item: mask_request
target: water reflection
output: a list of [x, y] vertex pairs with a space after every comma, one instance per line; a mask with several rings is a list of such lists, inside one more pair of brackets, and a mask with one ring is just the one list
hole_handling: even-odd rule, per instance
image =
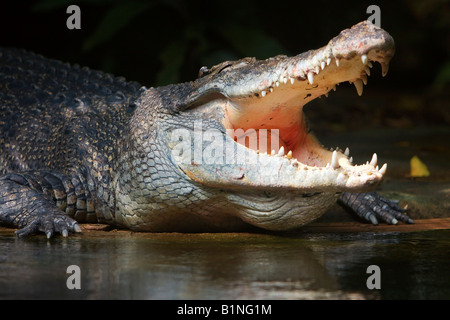
[[[185, 235], [181, 234], [125, 237], [91, 237], [79, 236], [66, 239], [58, 238], [48, 241], [42, 237], [18, 239], [10, 235], [0, 235], [0, 298], [44, 298], [68, 299], [73, 298], [91, 299], [108, 298], [133, 299], [237, 299], [386, 298], [449, 298], [449, 231], [403, 234], [293, 234], [289, 235], [221, 234]], [[382, 290], [373, 291], [366, 289], [366, 268], [373, 263], [381, 267], [382, 273]], [[74, 264], [81, 268], [81, 290], [68, 290], [66, 286], [66, 267]]]

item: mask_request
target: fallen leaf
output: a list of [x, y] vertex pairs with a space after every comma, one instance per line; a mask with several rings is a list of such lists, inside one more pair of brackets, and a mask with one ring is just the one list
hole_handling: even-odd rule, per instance
[[431, 174], [430, 173], [427, 167], [417, 156], [413, 156], [410, 161], [411, 171], [411, 177], [427, 177]]

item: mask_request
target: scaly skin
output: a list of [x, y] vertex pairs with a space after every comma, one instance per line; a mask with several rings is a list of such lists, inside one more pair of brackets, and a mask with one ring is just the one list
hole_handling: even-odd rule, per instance
[[341, 81], [353, 82], [359, 95], [373, 61], [380, 62], [384, 76], [394, 52], [394, 43], [389, 34], [367, 22], [362, 22], [332, 39], [327, 46], [292, 57], [279, 56], [263, 61], [247, 58], [201, 69], [199, 78], [191, 82], [149, 89], [97, 71], [73, 67], [26, 52], [10, 49], [0, 49], [0, 222], [21, 229], [17, 232], [20, 237], [42, 230], [49, 238], [56, 231], [67, 237], [69, 232], [81, 232], [77, 222], [103, 222], [140, 231], [208, 231], [241, 230], [251, 225], [270, 230], [285, 230], [297, 228], [319, 217], [338, 199], [368, 220], [378, 224], [377, 217], [390, 223], [412, 222], [394, 202], [381, 198], [375, 193], [365, 193], [375, 188], [386, 172], [386, 165], [378, 168], [376, 155], [366, 165], [354, 166], [347, 150], [331, 152], [322, 147], [306, 128], [302, 108], [304, 104], [330, 91]]

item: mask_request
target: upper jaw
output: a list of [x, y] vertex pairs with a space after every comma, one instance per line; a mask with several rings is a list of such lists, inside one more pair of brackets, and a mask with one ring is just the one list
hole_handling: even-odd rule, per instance
[[[343, 31], [329, 42], [327, 46], [291, 57], [279, 62], [279, 68], [273, 68], [270, 74], [261, 75], [260, 79], [255, 81], [251, 90], [254, 95], [260, 97], [267, 97], [285, 83], [301, 87], [298, 92], [302, 91], [309, 94], [301, 97], [304, 104], [328, 92], [338, 84], [347, 81], [355, 84], [358, 95], [362, 95], [363, 87], [366, 83], [373, 61], [381, 64], [383, 77], [387, 74], [390, 61], [395, 51], [394, 41], [388, 33], [367, 21], [365, 21]], [[302, 84], [296, 84], [297, 80]]]
[[[387, 32], [368, 21], [363, 21], [343, 31], [325, 46], [319, 49], [306, 52], [293, 57], [279, 56], [262, 61], [248, 58], [233, 62], [223, 63], [223, 67], [215, 69], [213, 73], [200, 78], [194, 82], [195, 89], [186, 100], [187, 105], [194, 104], [196, 100], [209, 94], [218, 93], [229, 99], [244, 99], [254, 97], [264, 97], [268, 95], [282, 84], [293, 83], [298, 80], [314, 87], [323, 78], [322, 73], [327, 74], [325, 81], [321, 87], [306, 102], [328, 92], [338, 83], [348, 81], [355, 83], [358, 93], [362, 93], [362, 84], [366, 81], [365, 78], [372, 60], [381, 63], [383, 77], [387, 72], [390, 60], [395, 52], [394, 40]], [[333, 76], [335, 69], [340, 67], [340, 71]], [[355, 63], [359, 59], [359, 64]]]

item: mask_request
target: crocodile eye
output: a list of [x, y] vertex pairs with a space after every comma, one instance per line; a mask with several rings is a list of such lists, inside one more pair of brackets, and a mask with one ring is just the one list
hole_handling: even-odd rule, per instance
[[245, 66], [249, 64], [248, 61], [241, 61], [237, 63], [232, 63], [224, 65], [218, 72], [219, 73], [220, 73], [226, 69], [228, 69], [233, 70], [238, 69]]
[[207, 75], [215, 75], [220, 73], [226, 70], [233, 70], [241, 68], [251, 63], [253, 63], [257, 60], [254, 58], [243, 58], [243, 59], [236, 61], [226, 61], [214, 66], [210, 68], [204, 66], [200, 68], [198, 75], [199, 78], [203, 77]]
[[226, 69], [233, 66], [233, 64], [231, 63], [225, 63], [219, 66], [218, 67], [216, 73], [218, 74], [225, 70]]
[[200, 78], [202, 77], [213, 73], [218, 74], [230, 67], [234, 67], [236, 66], [231, 63], [227, 62], [216, 66], [214, 66], [211, 68], [210, 69], [206, 66], [201, 67], [199, 71], [198, 76]]
[[199, 71], [198, 76], [200, 78], [212, 72], [211, 71], [207, 66], [202, 66]]

